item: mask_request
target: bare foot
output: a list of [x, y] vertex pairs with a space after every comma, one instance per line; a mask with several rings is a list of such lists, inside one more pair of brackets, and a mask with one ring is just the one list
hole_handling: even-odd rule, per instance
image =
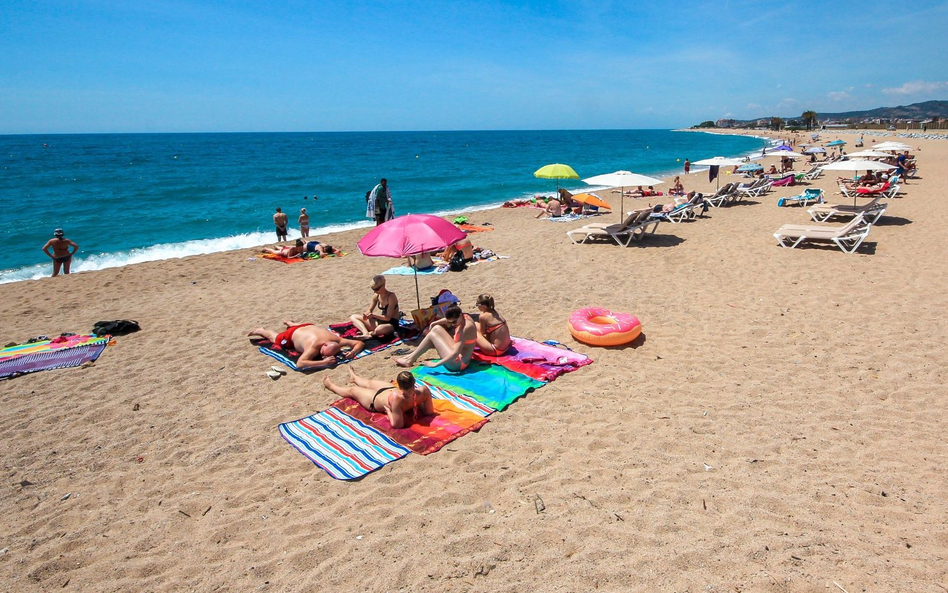
[[262, 328], [258, 328], [251, 330], [247, 335], [248, 337], [261, 336], [260, 332]]
[[323, 380], [323, 383], [324, 387], [331, 391], [335, 391], [333, 389], [334, 386], [331, 379], [329, 375], [326, 375]]
[[400, 357], [395, 359], [396, 365], [403, 367], [409, 367], [413, 366], [413, 362], [406, 356]]
[[351, 367], [352, 366], [346, 366], [349, 375], [349, 379], [351, 383], [357, 383], [355, 374]]

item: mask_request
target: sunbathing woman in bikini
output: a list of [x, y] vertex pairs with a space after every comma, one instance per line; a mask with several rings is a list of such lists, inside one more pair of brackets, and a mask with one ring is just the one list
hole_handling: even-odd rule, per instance
[[496, 312], [493, 297], [487, 294], [482, 294], [477, 297], [476, 303], [480, 313], [477, 323], [477, 348], [484, 354], [495, 356], [502, 356], [511, 347], [511, 336], [505, 319]]
[[[433, 347], [437, 350], [440, 359], [422, 363], [428, 367], [444, 366], [448, 371], [457, 372], [465, 370], [470, 363], [477, 340], [477, 329], [470, 316], [462, 313], [460, 307], [451, 304], [445, 311], [445, 318], [433, 322], [429, 327], [427, 335], [412, 353], [394, 360], [399, 366], [408, 367], [412, 366], [422, 354]], [[447, 332], [446, 327], [452, 327], [454, 331], [453, 337]]]
[[361, 340], [382, 337], [396, 331], [399, 317], [399, 309], [397, 296], [386, 288], [385, 277], [381, 275], [375, 275], [370, 288], [376, 293], [367, 311], [363, 313], [350, 316], [350, 320], [360, 333], [355, 338]]
[[301, 239], [297, 239], [294, 246], [276, 246], [272, 248], [266, 247], [262, 249], [262, 253], [268, 253], [281, 256], [287, 258], [299, 257], [305, 251], [305, 247]]
[[347, 369], [353, 386], [343, 386], [333, 383], [330, 377], [326, 376], [323, 382], [325, 387], [340, 396], [352, 398], [369, 411], [386, 414], [392, 427], [396, 429], [403, 428], [420, 417], [435, 414], [430, 391], [427, 386], [416, 387], [414, 377], [411, 372], [403, 371], [398, 374], [395, 381], [389, 382], [361, 377], [355, 374], [350, 365]]

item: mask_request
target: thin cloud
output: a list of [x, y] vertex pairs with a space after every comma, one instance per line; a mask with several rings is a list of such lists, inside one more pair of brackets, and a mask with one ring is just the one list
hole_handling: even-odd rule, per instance
[[844, 91], [833, 91], [828, 93], [828, 98], [833, 101], [841, 101], [848, 100], [852, 98], [848, 92]]
[[932, 82], [918, 80], [905, 83], [899, 87], [882, 89], [882, 92], [891, 95], [908, 95], [929, 94], [942, 92], [948, 90], [948, 81]]

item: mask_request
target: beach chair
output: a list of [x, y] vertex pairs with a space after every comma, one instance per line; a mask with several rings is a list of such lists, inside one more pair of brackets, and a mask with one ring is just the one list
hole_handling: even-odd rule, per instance
[[793, 249], [804, 242], [831, 242], [835, 244], [845, 253], [853, 253], [861, 244], [868, 235], [871, 225], [866, 222], [863, 214], [858, 214], [846, 225], [834, 227], [830, 226], [806, 225], [783, 225], [774, 235], [781, 247]]
[[816, 164], [808, 171], [804, 175], [803, 179], [807, 181], [811, 181], [816, 179], [822, 175], [823, 171], [821, 164]]
[[730, 183], [718, 189], [716, 193], [708, 197], [704, 198], [708, 203], [711, 206], [716, 208], [722, 206], [728, 199], [728, 197], [735, 188], [739, 187], [739, 184], [734, 183]]
[[771, 178], [772, 186], [773, 187], [793, 186], [796, 183], [795, 174], [792, 173], [776, 178]]
[[860, 197], [882, 196], [888, 198], [894, 198], [899, 191], [900, 187], [898, 184], [894, 184], [890, 182], [886, 182], [882, 187], [874, 189], [866, 188], [858, 188], [855, 190], [855, 194]]
[[696, 193], [688, 202], [676, 205], [672, 211], [661, 213], [663, 215], [657, 218], [668, 220], [666, 221], [676, 224], [693, 219], [697, 217], [696, 209], [702, 207], [704, 203], [703, 194]]
[[824, 222], [833, 217], [853, 217], [862, 214], [864, 218], [870, 225], [875, 224], [887, 209], [887, 203], [881, 202], [882, 196], [877, 196], [870, 202], [861, 206], [854, 206], [850, 204], [834, 204], [836, 205], [823, 204], [817, 205], [809, 209], [808, 212], [813, 220], [817, 222]]
[[640, 240], [648, 231], [648, 227], [652, 226], [652, 234], [662, 219], [651, 218], [652, 211], [648, 208], [631, 212], [622, 223], [607, 225], [599, 223], [593, 223], [567, 232], [567, 236], [575, 244], [585, 243], [593, 237], [607, 237], [624, 247], [628, 246], [632, 240]]
[[823, 203], [824, 199], [824, 193], [822, 189], [811, 188], [807, 188], [799, 195], [780, 198], [777, 202], [777, 206], [779, 207], [802, 204], [804, 207], [809, 205], [810, 202]]
[[743, 197], [745, 196], [758, 197], [771, 189], [772, 181], [768, 176], [762, 176], [753, 183], [747, 186], [741, 185], [734, 189]]

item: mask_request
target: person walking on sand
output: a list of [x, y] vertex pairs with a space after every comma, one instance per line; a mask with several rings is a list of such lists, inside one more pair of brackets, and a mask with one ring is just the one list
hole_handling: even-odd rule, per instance
[[387, 180], [383, 177], [378, 184], [366, 195], [367, 204], [366, 217], [374, 219], [377, 226], [395, 217], [390, 190], [387, 185]]
[[273, 219], [276, 229], [277, 241], [286, 241], [288, 233], [288, 216], [282, 212], [281, 208], [277, 206]]
[[[54, 229], [54, 237], [47, 241], [41, 250], [53, 260], [53, 277], [59, 275], [61, 269], [65, 275], [70, 274], [71, 259], [78, 250], [78, 245], [70, 239], [64, 237], [64, 231], [60, 228]], [[72, 247], [72, 252], [68, 249]]]
[[305, 207], [301, 208], [301, 213], [298, 219], [302, 239], [303, 238], [308, 238], [310, 229], [309, 222], [310, 224], [310, 218], [306, 211]]

